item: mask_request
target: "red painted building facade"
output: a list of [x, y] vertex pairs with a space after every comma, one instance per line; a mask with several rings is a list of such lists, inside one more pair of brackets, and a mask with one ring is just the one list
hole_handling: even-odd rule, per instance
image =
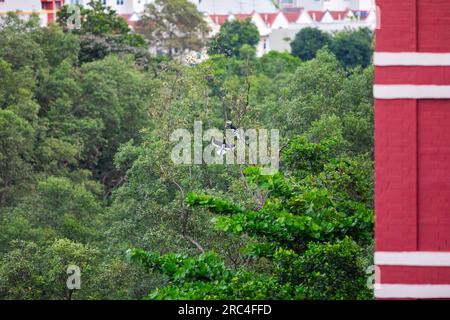
[[42, 6], [42, 10], [47, 12], [47, 23], [51, 23], [55, 21], [56, 19], [56, 13], [64, 4], [64, 0], [41, 0]]
[[374, 93], [375, 101], [375, 196], [376, 230], [375, 264], [379, 267], [379, 283], [375, 289], [375, 296], [382, 299], [409, 298], [450, 298], [450, 0], [376, 0], [380, 17], [376, 32], [375, 75]]

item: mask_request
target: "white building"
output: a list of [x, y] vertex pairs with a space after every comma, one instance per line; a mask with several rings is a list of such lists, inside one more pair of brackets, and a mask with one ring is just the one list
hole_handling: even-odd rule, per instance
[[198, 11], [210, 14], [228, 14], [232, 13], [237, 14], [250, 14], [254, 12], [274, 13], [278, 10], [272, 1], [273, 0], [189, 0], [197, 5]]
[[33, 11], [34, 12], [41, 11], [42, 7], [41, 6], [41, 1], [39, 0], [19, 0], [21, 1], [13, 0], [0, 0], [0, 12], [19, 11], [29, 12]]
[[[114, 10], [119, 14], [123, 14], [130, 15], [134, 13], [139, 13], [143, 11], [146, 4], [154, 2], [154, 0], [102, 0], [102, 3], [110, 7]], [[66, 4], [73, 4], [86, 5], [92, 0], [66, 0]]]
[[43, 10], [41, 0], [0, 0], [0, 17], [4, 15], [9, 12], [17, 12], [20, 16], [24, 18], [28, 18], [30, 14], [38, 14], [40, 18], [41, 25], [46, 25], [48, 21], [48, 13]]
[[353, 10], [358, 10], [369, 11], [375, 8], [375, 0], [351, 0], [351, 4], [350, 8]]
[[301, 29], [308, 27], [316, 28], [329, 33], [366, 27], [373, 30], [375, 29], [377, 21], [374, 7], [369, 11], [353, 10], [333, 11], [329, 10], [321, 11], [308, 11], [306, 10], [287, 12], [278, 11], [274, 13], [263, 13], [254, 12], [250, 14], [204, 14], [212, 32], [211, 37], [219, 32], [221, 26], [225, 21], [250, 19], [257, 26], [260, 36], [260, 42], [256, 47], [258, 57], [272, 50], [281, 52], [286, 51], [291, 52], [290, 43]]
[[[380, 17], [376, 14], [374, 0], [278, 0], [278, 9], [271, 0], [188, 0], [196, 5], [199, 11], [203, 13], [211, 31], [210, 36], [217, 34], [225, 21], [249, 19], [255, 24], [258, 29], [261, 40], [257, 47], [257, 55], [260, 56], [272, 50], [279, 51], [290, 51], [290, 43], [297, 32], [303, 28], [312, 27], [331, 33], [346, 30], [367, 27], [374, 30]], [[25, 14], [38, 13], [43, 24], [53, 21], [55, 12], [62, 3], [86, 5], [90, 0], [29, 0], [0, 0], [0, 15], [10, 11], [20, 11]], [[131, 27], [139, 20], [140, 14], [144, 9], [146, 5], [154, 2], [154, 0], [102, 0], [105, 5], [109, 6], [125, 19]], [[50, 4], [58, 2], [55, 9]]]
[[309, 11], [322, 11], [326, 10], [333, 11], [345, 11], [346, 9], [355, 10], [364, 10], [368, 11], [375, 6], [375, 0], [280, 0], [278, 1], [280, 8], [285, 9], [289, 9], [300, 8]]

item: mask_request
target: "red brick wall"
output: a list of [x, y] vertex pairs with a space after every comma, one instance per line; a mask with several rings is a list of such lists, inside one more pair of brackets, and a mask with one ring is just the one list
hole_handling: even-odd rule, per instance
[[[380, 98], [375, 100], [375, 201], [376, 221], [375, 234], [375, 252], [408, 252], [412, 251], [445, 252], [450, 253], [450, 99], [426, 99], [428, 100]], [[376, 52], [407, 53], [450, 53], [450, 0], [377, 0], [381, 18], [380, 28], [376, 32]], [[375, 66], [375, 85], [431, 85], [446, 86], [450, 85], [450, 65], [428, 66], [419, 65], [401, 66]], [[439, 284], [450, 284], [450, 265], [442, 266], [425, 266], [381, 265], [381, 284], [418, 284], [422, 285]], [[450, 298], [450, 285], [447, 297]]]
[[416, 38], [417, 34], [416, 25], [416, 0], [378, 0], [376, 3], [380, 10], [381, 22], [380, 27], [376, 33], [376, 49], [380, 51], [403, 52], [416, 51]]
[[419, 189], [418, 198], [419, 208], [418, 223], [418, 249], [425, 251], [450, 251], [450, 101], [446, 100], [423, 100], [419, 101], [418, 116], [419, 119], [418, 128], [419, 135], [418, 140], [419, 151], [418, 182]]
[[416, 177], [417, 167], [416, 163], [417, 143], [417, 104], [415, 100], [378, 100], [375, 105], [375, 160], [376, 170], [375, 175], [376, 247], [376, 251], [392, 251], [417, 250], [417, 201]]
[[425, 52], [450, 52], [450, 0], [418, 0], [418, 13], [417, 17], [418, 23], [418, 51]]
[[[47, 10], [59, 10], [64, 4], [64, 0], [41, 0], [42, 5], [42, 9]], [[51, 23], [56, 21], [56, 15], [53, 11], [52, 13], [48, 13], [47, 16], [48, 23]]]

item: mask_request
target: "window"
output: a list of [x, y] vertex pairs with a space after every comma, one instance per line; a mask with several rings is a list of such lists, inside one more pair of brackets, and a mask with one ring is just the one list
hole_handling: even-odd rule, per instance
[[117, 5], [123, 5], [124, 4], [124, 0], [118, 0], [116, 1]]
[[42, 2], [42, 9], [45, 10], [52, 10], [52, 3], [48, 2]]

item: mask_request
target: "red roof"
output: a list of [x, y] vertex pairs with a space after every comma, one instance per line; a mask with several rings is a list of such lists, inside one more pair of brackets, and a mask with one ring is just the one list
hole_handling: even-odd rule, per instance
[[212, 20], [215, 24], [221, 25], [225, 23], [228, 19], [229, 15], [225, 14], [212, 14], [210, 15], [209, 15]]
[[289, 23], [295, 23], [298, 19], [300, 15], [300, 11], [295, 11], [297, 12], [284, 12], [284, 14]]
[[264, 22], [270, 27], [274, 22], [279, 13], [260, 13], [260, 15]]
[[244, 14], [240, 13], [242, 14], [233, 14], [234, 17], [238, 20], [242, 20], [251, 19], [252, 15], [253, 14]]
[[329, 11], [329, 12], [334, 20], [341, 20], [345, 19], [348, 13], [348, 10], [344, 11]]
[[134, 28], [136, 24], [136, 21], [130, 21], [130, 20], [132, 16], [132, 14], [119, 14], [119, 16], [123, 18], [127, 23], [130, 26]]
[[325, 15], [325, 11], [308, 11], [308, 13], [313, 20], [318, 22], [322, 20], [323, 16]]
[[[279, 14], [283, 14], [289, 23], [295, 23], [298, 19], [301, 13], [301, 9], [296, 11], [285, 12], [269, 13], [258, 13], [264, 22], [267, 26], [271, 27]], [[212, 14], [211, 13], [210, 17], [215, 24], [221, 25], [227, 21], [231, 14]], [[343, 11], [328, 11], [334, 20], [342, 20], [346, 18], [350, 10]], [[320, 22], [323, 18], [327, 11], [308, 11], [309, 16], [316, 22]], [[232, 14], [237, 20], [251, 19], [252, 14], [245, 14], [240, 13], [236, 14]], [[364, 20], [367, 18], [369, 11], [353, 11], [356, 17], [360, 16], [360, 20]], [[123, 17], [131, 24], [129, 20], [130, 15], [120, 15]]]
[[132, 15], [133, 14], [119, 14], [119, 16], [123, 18], [128, 22], [130, 19]]

